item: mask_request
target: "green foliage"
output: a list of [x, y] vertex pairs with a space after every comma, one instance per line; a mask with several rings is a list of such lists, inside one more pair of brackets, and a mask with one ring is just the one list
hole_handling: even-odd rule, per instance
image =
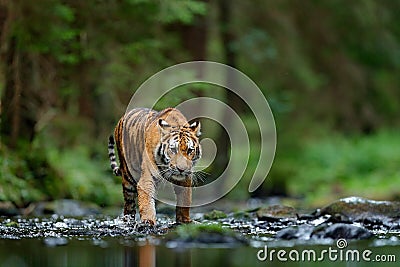
[[[65, 198], [72, 198], [95, 203], [99, 205], [120, 205], [122, 201], [121, 181], [119, 177], [114, 179], [109, 167], [108, 159], [106, 158], [99, 160], [90, 155], [90, 147], [83, 144], [74, 145], [60, 149], [56, 149], [54, 144], [45, 141], [49, 136], [45, 136], [39, 135], [32, 146], [26, 146], [18, 151], [24, 151], [24, 158], [19, 153], [7, 149], [4, 145], [0, 146], [0, 201], [11, 201], [17, 206], [22, 207], [31, 202], [41, 201], [50, 199]], [[68, 138], [68, 130], [65, 141], [72, 144], [76, 141], [70, 133]]]
[[190, 24], [193, 20], [196, 15], [206, 15], [206, 3], [190, 0], [181, 1], [177, 0], [173, 0], [171, 1], [166, 1], [160, 2], [160, 21], [164, 23], [180, 22], [186, 24]]
[[268, 97], [276, 117], [286, 131], [297, 130], [298, 124], [304, 123], [304, 119], [309, 120], [310, 129], [322, 121], [332, 127], [347, 132], [360, 132], [366, 129], [375, 129], [384, 126], [400, 125], [396, 115], [400, 110], [400, 93], [393, 85], [399, 86], [400, 56], [400, 35], [398, 17], [394, 11], [399, 9], [399, 3], [395, 1], [366, 1], [362, 2], [334, 1], [309, 1], [295, 3], [288, 0], [272, 2], [257, 1], [257, 4], [241, 2], [235, 17], [237, 24], [232, 25], [238, 36], [233, 45], [242, 69], [257, 82]]
[[32, 173], [29, 169], [27, 162], [22, 159], [19, 155], [7, 149], [2, 145], [0, 145], [0, 201], [11, 201], [20, 207], [30, 202], [42, 200], [44, 196], [36, 182]]
[[80, 147], [66, 150], [62, 152], [53, 150], [54, 151], [49, 151], [49, 162], [57, 169], [64, 181], [63, 185], [68, 198], [78, 199], [84, 201], [93, 202], [100, 205], [117, 205], [122, 203], [122, 193], [120, 177], [113, 179], [113, 175], [108, 169], [108, 163], [104, 160], [100, 161], [90, 160], [90, 156], [87, 148], [83, 146]]
[[[3, 136], [0, 152], [0, 200], [10, 200], [22, 206], [29, 202], [49, 198], [70, 197], [106, 205], [122, 203], [120, 179], [113, 179], [108, 167], [105, 142], [139, 84], [156, 72], [167, 66], [192, 59], [193, 50], [207, 50], [206, 59], [224, 61], [226, 54], [233, 53], [233, 64], [256, 82], [267, 97], [275, 116], [278, 130], [278, 146], [275, 162], [261, 194], [289, 194], [306, 197], [309, 203], [315, 204], [350, 194], [381, 198], [398, 197], [399, 193], [393, 185], [399, 182], [399, 154], [395, 148], [400, 145], [394, 132], [386, 129], [399, 127], [400, 101], [400, 25], [398, 15], [400, 1], [349, 1], [345, 0], [303, 1], [226, 1], [231, 7], [233, 13], [227, 25], [221, 25], [219, 14], [225, 14], [214, 2], [189, 0], [179, 1], [130, 0], [110, 1], [41, 0], [37, 1], [7, 1], [0, 8], [7, 7], [12, 19], [4, 27], [6, 35], [2, 35], [1, 54], [0, 92], [2, 96], [1, 115], [7, 114], [4, 103], [15, 100], [4, 97], [19, 77], [21, 83], [20, 116], [28, 117], [34, 136], [31, 144], [23, 144], [14, 151], [6, 143], [10, 136]], [[210, 96], [226, 102], [227, 98], [223, 90], [206, 84], [191, 84], [179, 87], [164, 96], [156, 105], [156, 109], [173, 106], [197, 96]], [[241, 116], [249, 132], [251, 148], [249, 166], [238, 185], [229, 197], [239, 199], [248, 198], [247, 188], [258, 159], [259, 137], [254, 119], [246, 109]], [[221, 133], [216, 125], [205, 121], [203, 134], [216, 140]], [[206, 43], [201, 44], [192, 36], [202, 27], [207, 27]], [[232, 43], [221, 42], [221, 33], [226, 31], [232, 35]], [[221, 171], [212, 165], [207, 171], [215, 175]], [[325, 137], [321, 138], [321, 129], [328, 129]], [[227, 154], [223, 150], [218, 156]]]
[[[165, 54], [179, 46], [175, 34], [164, 33], [162, 28], [173, 23], [191, 24], [195, 17], [206, 13], [206, 3], [198, 1], [165, 1], [141, 0], [105, 1], [90, 0], [86, 1], [74, 1], [45, 0], [37, 2], [15, 1], [0, 6], [2, 12], [12, 17], [1, 45], [7, 56], [25, 59], [19, 70], [12, 66], [2, 64], [0, 79], [0, 93], [4, 96], [4, 84], [10, 80], [13, 85], [15, 76], [22, 80], [22, 90], [29, 98], [22, 96], [23, 116], [29, 117], [35, 134], [31, 144], [25, 144], [12, 152], [2, 148], [1, 152], [0, 201], [11, 200], [20, 206], [32, 201], [37, 201], [49, 198], [71, 198], [93, 201], [101, 205], [113, 205], [122, 203], [120, 179], [113, 179], [106, 154], [106, 141], [119, 117], [127, 106], [125, 100], [132, 95], [132, 86], [170, 63]], [[1, 101], [12, 101], [3, 97]], [[7, 141], [9, 137], [5, 136], [3, 140]]]
[[18, 19], [14, 27], [14, 35], [18, 43], [18, 47], [22, 50], [29, 51], [36, 53], [42, 53], [54, 55], [60, 63], [76, 64], [79, 59], [77, 54], [79, 46], [78, 38], [80, 31], [73, 26], [75, 18], [74, 10], [66, 4], [53, 0], [45, 0], [33, 5], [26, 2], [15, 4], [14, 8], [19, 15]]
[[354, 195], [380, 199], [397, 198], [400, 194], [400, 190], [392, 185], [400, 183], [400, 173], [398, 167], [400, 163], [400, 150], [396, 149], [400, 144], [397, 132], [393, 131], [382, 131], [376, 134], [368, 136], [354, 136], [350, 137], [339, 134], [335, 135], [330, 134], [323, 138], [307, 140], [291, 160], [286, 159], [286, 164], [291, 166], [291, 175], [288, 179], [288, 184], [291, 194], [304, 196], [308, 202], [313, 205], [325, 204], [339, 197]]

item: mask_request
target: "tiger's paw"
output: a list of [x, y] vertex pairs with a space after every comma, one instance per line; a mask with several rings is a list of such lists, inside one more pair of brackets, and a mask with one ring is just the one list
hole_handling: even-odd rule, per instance
[[181, 220], [176, 220], [176, 224], [178, 225], [185, 224], [195, 223], [193, 224], [199, 223], [195, 221], [190, 219], [179, 219]]
[[135, 214], [125, 214], [123, 215], [122, 216], [122, 220], [127, 223], [131, 223], [133, 222], [134, 224], [135, 220]]
[[156, 225], [156, 221], [151, 219], [142, 219], [140, 223], [145, 226], [154, 226]]
[[153, 234], [157, 232], [157, 228], [155, 224], [156, 224], [155, 221], [151, 220], [142, 220], [136, 225], [135, 230], [142, 234]]

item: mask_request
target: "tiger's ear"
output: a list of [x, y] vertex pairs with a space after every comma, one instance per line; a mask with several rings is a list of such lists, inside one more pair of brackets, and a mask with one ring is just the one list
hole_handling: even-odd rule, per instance
[[195, 136], [200, 136], [201, 134], [201, 126], [199, 121], [193, 121], [195, 122], [191, 122], [191, 125], [190, 123], [189, 127], [191, 130], [192, 131], [197, 135]]
[[158, 124], [161, 128], [161, 129], [165, 130], [171, 126], [164, 120], [163, 119], [159, 119]]

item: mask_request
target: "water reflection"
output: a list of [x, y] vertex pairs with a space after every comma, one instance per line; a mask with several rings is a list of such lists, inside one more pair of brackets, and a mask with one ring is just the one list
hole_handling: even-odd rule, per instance
[[[277, 266], [288, 267], [309, 266], [351, 266], [364, 267], [375, 266], [370, 262], [358, 261], [346, 262], [330, 261], [318, 262], [300, 261], [294, 262], [266, 261], [262, 262], [257, 259], [256, 254], [259, 248], [244, 246], [232, 248], [222, 248], [209, 246], [198, 248], [179, 248], [171, 249], [161, 244], [143, 243], [121, 238], [110, 238], [93, 240], [89, 239], [79, 240], [75, 238], [68, 240], [67, 245], [50, 247], [45, 245], [42, 239], [28, 239], [12, 240], [0, 239], [0, 267], [17, 266], [15, 267], [36, 266], [40, 267], [53, 266], [67, 267], [72, 266], [94, 266], [98, 267], [105, 266], [115, 267], [120, 266], [139, 267], [172, 266], [185, 267], [189, 266], [232, 267]], [[398, 246], [370, 247], [368, 241], [360, 243], [350, 244], [351, 249], [363, 249], [368, 248], [372, 250], [374, 254], [392, 254], [396, 255], [397, 262], [391, 262], [381, 263], [380, 266], [398, 266], [399, 252]], [[313, 246], [296, 246], [297, 249], [313, 249], [319, 251], [328, 247], [319, 245]], [[294, 249], [291, 247], [284, 250]]]
[[155, 246], [150, 244], [146, 244], [146, 245], [139, 247], [139, 267], [155, 267], [156, 265], [156, 250]]
[[157, 249], [155, 245], [148, 242], [145, 245], [129, 247], [125, 247], [124, 252], [124, 267], [130, 267], [134, 266], [143, 267], [170, 266], [183, 267], [192, 267], [191, 250], [186, 249], [179, 251], [163, 250], [159, 251], [157, 256]]
[[156, 265], [156, 249], [154, 245], [148, 243], [144, 245], [136, 247], [125, 247], [124, 254], [124, 267], [130, 267], [134, 266], [145, 267], [155, 267]]

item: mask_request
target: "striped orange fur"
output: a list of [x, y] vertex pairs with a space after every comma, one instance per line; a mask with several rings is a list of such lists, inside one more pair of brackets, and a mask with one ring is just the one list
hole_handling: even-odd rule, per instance
[[190, 124], [181, 112], [173, 108], [168, 108], [158, 112], [150, 109], [138, 108], [126, 113], [119, 121], [114, 131], [115, 142], [117, 149], [120, 165], [118, 166], [114, 152], [114, 139], [112, 135], [109, 140], [109, 156], [112, 169], [115, 175], [121, 175], [124, 199], [124, 215], [135, 215], [136, 205], [136, 198], [138, 203], [139, 213], [142, 221], [152, 224], [156, 224], [155, 196], [158, 184], [164, 179], [174, 184], [174, 189], [177, 201], [176, 212], [176, 221], [182, 223], [190, 222], [189, 207], [191, 203], [192, 191], [192, 177], [194, 165], [201, 156], [201, 148], [199, 143], [200, 129], [200, 123], [197, 121]]

